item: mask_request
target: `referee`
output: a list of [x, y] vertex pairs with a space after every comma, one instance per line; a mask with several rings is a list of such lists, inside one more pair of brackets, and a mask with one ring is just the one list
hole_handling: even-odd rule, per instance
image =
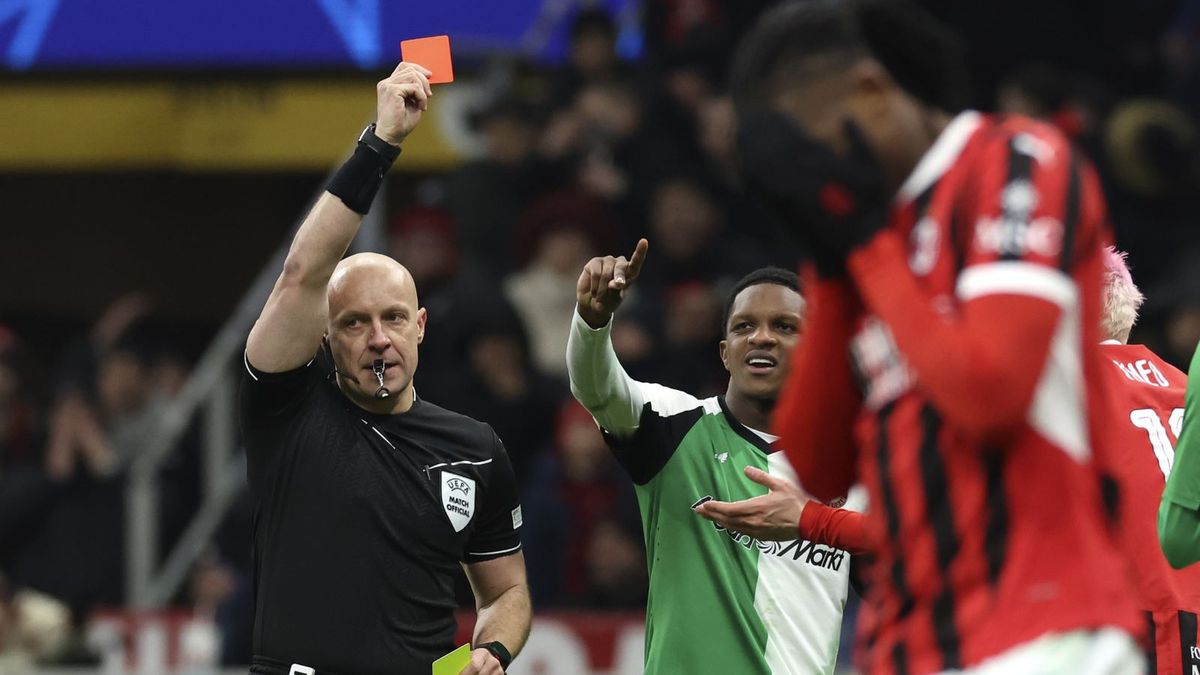
[[427, 318], [408, 270], [389, 257], [366, 253], [342, 259], [405, 137], [417, 126], [430, 98], [429, 69], [401, 62], [390, 76], [378, 84], [377, 122], [366, 128], [352, 157], [342, 166], [298, 230], [278, 281], [248, 338], [240, 400], [241, 430], [248, 457], [248, 479], [254, 502], [254, 573], [255, 617], [251, 673], [266, 675], [428, 675], [432, 661], [452, 650], [456, 630], [453, 576], [461, 563], [476, 595], [478, 614], [468, 675], [500, 675], [528, 637], [531, 609], [519, 536], [521, 517], [513, 471], [502, 444], [489, 426], [416, 398], [412, 382]]

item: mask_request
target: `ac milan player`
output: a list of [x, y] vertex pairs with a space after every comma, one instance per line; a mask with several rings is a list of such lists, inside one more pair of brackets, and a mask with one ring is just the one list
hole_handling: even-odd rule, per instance
[[1134, 283], [1121, 253], [1109, 248], [1105, 258], [1104, 310], [1101, 323], [1105, 340], [1101, 345], [1102, 385], [1106, 389], [1109, 411], [1102, 419], [1113, 443], [1112, 464], [1120, 489], [1121, 543], [1134, 570], [1140, 597], [1154, 647], [1150, 652], [1150, 670], [1161, 675], [1192, 675], [1200, 660], [1196, 658], [1197, 614], [1200, 609], [1200, 567], [1174, 571], [1159, 548], [1155, 520], [1165, 481], [1173, 465], [1174, 441], [1180, 436], [1187, 376], [1143, 346], [1126, 344], [1144, 298]]
[[[734, 67], [740, 150], [745, 183], [812, 250], [810, 332], [799, 348], [776, 414], [775, 428], [803, 486], [821, 501], [843, 495], [856, 479], [867, 485], [872, 506], [867, 519], [878, 554], [867, 576], [869, 614], [860, 625], [861, 665], [869, 673], [1138, 673], [1145, 664], [1132, 636], [1142, 629], [1100, 499], [1103, 410], [1086, 392], [1098, 380], [1102, 247], [1108, 237], [1105, 207], [1094, 171], [1058, 132], [1029, 119], [964, 112], [951, 117], [920, 85], [937, 79], [911, 47], [908, 60], [875, 48], [861, 10], [845, 2], [787, 3], [766, 14], [744, 43]], [[904, 32], [922, 24], [910, 8], [885, 31], [892, 45], [927, 45]]]

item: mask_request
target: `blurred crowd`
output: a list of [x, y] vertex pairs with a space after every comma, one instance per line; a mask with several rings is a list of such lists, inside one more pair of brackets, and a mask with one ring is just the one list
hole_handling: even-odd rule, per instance
[[[631, 63], [618, 57], [618, 25], [601, 9], [582, 9], [573, 20], [568, 58], [558, 69], [505, 60], [488, 81], [492, 99], [470, 115], [482, 146], [479, 156], [447, 174], [422, 177], [413, 197], [388, 204], [389, 252], [411, 270], [430, 318], [416, 381], [418, 396], [490, 423], [504, 441], [523, 489], [525, 553], [537, 608], [642, 608], [646, 589], [643, 540], [630, 482], [615, 465], [591, 417], [569, 396], [564, 351], [579, 271], [592, 255], [628, 255], [639, 236], [651, 240], [647, 268], [616, 319], [612, 339], [630, 374], [703, 396], [724, 392], [725, 378], [718, 356], [720, 298], [739, 276], [765, 263], [793, 267], [801, 254], [737, 189], [733, 106], [724, 94], [727, 63], [738, 36], [768, 2], [664, 1], [644, 5], [642, 57]], [[123, 602], [123, 480], [165, 406], [179, 391], [191, 365], [167, 335], [154, 331], [153, 308], [141, 294], [118, 299], [58, 363], [36, 363], [15, 331], [0, 328], [0, 658], [87, 659], [87, 649], [69, 629], [97, 608]], [[1101, 171], [1120, 248], [1129, 251], [1135, 277], [1151, 300], [1133, 337], [1184, 368], [1200, 337], [1200, 2], [1174, 3], [1144, 45], [1118, 54], [1128, 73], [1154, 73], [1152, 78], [1110, 78], [1049, 60], [1012, 63], [992, 81], [976, 84], [975, 107], [1035, 116], [1060, 128], [1083, 147]], [[218, 618], [226, 630], [226, 660], [236, 663], [249, 657], [249, 506], [241, 499], [175, 602]], [[161, 529], [164, 546], [173, 543], [200, 502], [198, 445], [188, 433], [163, 473]], [[964, 26], [966, 9], [923, 3]]]

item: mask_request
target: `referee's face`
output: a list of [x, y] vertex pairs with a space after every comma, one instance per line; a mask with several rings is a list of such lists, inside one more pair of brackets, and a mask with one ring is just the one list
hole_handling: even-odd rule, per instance
[[730, 374], [730, 388], [749, 398], [761, 400], [776, 400], [785, 379], [792, 351], [798, 342], [803, 328], [802, 317], [804, 302], [799, 293], [782, 285], [770, 283], [761, 283], [744, 288], [734, 299], [727, 325], [725, 339], [720, 342], [721, 358], [726, 369]]
[[[362, 407], [375, 412], [403, 412], [412, 402], [411, 384], [418, 362], [418, 345], [423, 339], [426, 315], [425, 310], [419, 307], [414, 282], [405, 268], [391, 258], [375, 254], [359, 254], [342, 261], [330, 282], [328, 290], [329, 312], [328, 330], [330, 349], [339, 375], [338, 382], [345, 394]], [[377, 398], [380, 382], [373, 369], [374, 361], [383, 359], [385, 367], [382, 386], [390, 392], [388, 398]]]

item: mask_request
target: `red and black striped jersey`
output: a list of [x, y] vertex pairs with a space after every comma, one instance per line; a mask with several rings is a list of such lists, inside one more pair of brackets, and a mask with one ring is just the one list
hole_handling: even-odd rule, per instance
[[[967, 667], [1041, 635], [1104, 626], [1140, 631], [1131, 593], [1103, 508], [1096, 400], [1088, 395], [1097, 377], [1102, 250], [1108, 236], [1106, 211], [1094, 172], [1061, 135], [1049, 127], [1021, 117], [991, 117], [968, 111], [951, 121], [899, 190], [886, 231], [852, 254], [847, 265], [853, 286], [816, 292], [805, 338], [776, 411], [776, 425], [802, 484], [819, 498], [828, 499], [856, 478], [869, 489], [868, 533], [877, 553], [866, 575], [868, 608], [860, 622], [859, 665], [869, 673], [931, 673]], [[817, 331], [836, 331], [849, 354], [846, 377], [858, 385], [852, 396], [838, 380], [834, 339]], [[829, 425], [848, 419], [845, 443], [836, 433], [810, 431], [817, 415]], [[788, 416], [825, 395], [817, 410]], [[845, 456], [855, 463], [851, 472], [836, 465]]]
[[1107, 236], [1105, 210], [1095, 177], [1059, 133], [1022, 118], [992, 118], [966, 112], [947, 128], [901, 189], [890, 226], [908, 240], [909, 266], [929, 300], [951, 316], [970, 300], [991, 295], [1032, 296], [1058, 307], [1058, 324], [1042, 361], [1034, 356], [1020, 367], [1041, 371], [1022, 426], [981, 440], [946, 420], [896, 346], [887, 323], [870, 312], [862, 316], [850, 347], [865, 402], [857, 426], [861, 476], [869, 490], [882, 545], [870, 581], [871, 620], [863, 628], [870, 672], [926, 673], [968, 666], [1045, 633], [1128, 623], [1130, 615], [1119, 561], [1106, 530], [1089, 412], [1088, 382], [1093, 380], [1099, 318], [1101, 248]]
[[1174, 570], [1166, 560], [1159, 545], [1156, 528], [1156, 516], [1166, 479], [1173, 465], [1174, 447], [1182, 426], [1187, 376], [1142, 345], [1103, 344], [1100, 348], [1102, 385], [1107, 391], [1108, 408], [1102, 420], [1112, 444], [1112, 464], [1120, 489], [1120, 539], [1139, 592], [1139, 605], [1146, 617], [1153, 647], [1149, 654], [1152, 672], [1161, 675], [1193, 675], [1193, 668], [1200, 668], [1196, 645], [1197, 615], [1200, 610], [1200, 566]]

